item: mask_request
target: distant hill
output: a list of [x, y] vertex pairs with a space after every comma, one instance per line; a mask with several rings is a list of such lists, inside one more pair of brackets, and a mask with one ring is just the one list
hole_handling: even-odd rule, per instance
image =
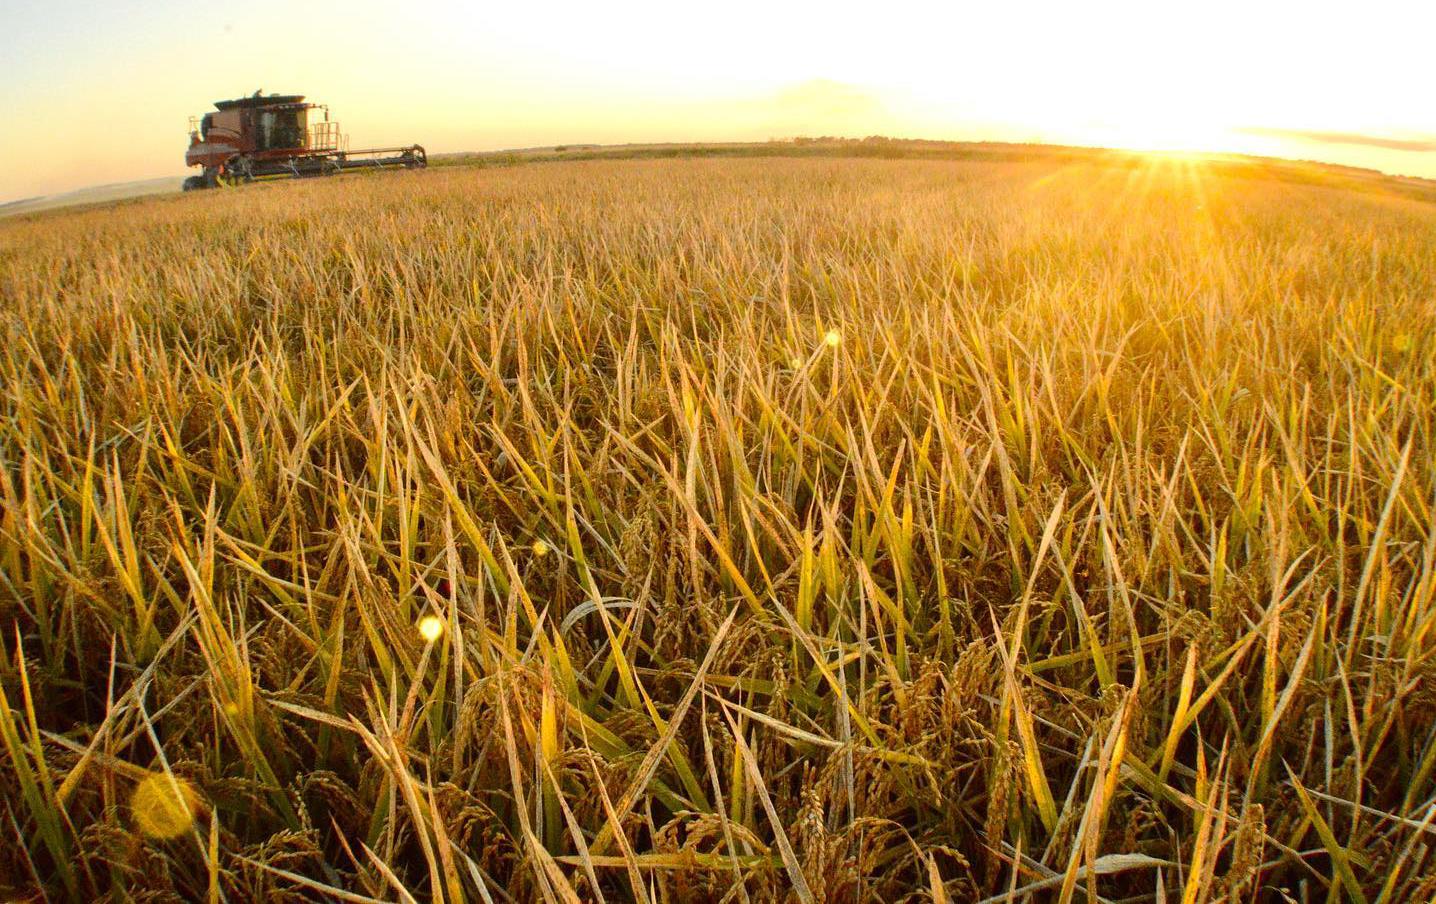
[[116, 183], [90, 187], [62, 193], [32, 197], [0, 204], [0, 217], [4, 217], [74, 206], [106, 203], [154, 195], [179, 192], [183, 176], [174, 176], [132, 182]]

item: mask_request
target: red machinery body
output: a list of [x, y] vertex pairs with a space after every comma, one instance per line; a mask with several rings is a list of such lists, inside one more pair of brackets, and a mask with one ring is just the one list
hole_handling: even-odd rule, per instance
[[[300, 177], [335, 174], [349, 169], [394, 167], [415, 168], [427, 166], [427, 157], [422, 145], [349, 150], [347, 138], [329, 118], [327, 106], [306, 103], [303, 95], [262, 95], [258, 92], [249, 97], [215, 102], [216, 110], [191, 121], [190, 144], [185, 156], [187, 166], [202, 168], [202, 174], [185, 179], [185, 191], [268, 178]], [[323, 120], [313, 121], [312, 111], [323, 111]]]

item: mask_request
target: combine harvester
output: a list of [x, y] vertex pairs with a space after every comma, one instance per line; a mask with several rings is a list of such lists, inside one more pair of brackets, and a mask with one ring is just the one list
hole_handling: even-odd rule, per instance
[[[396, 168], [422, 168], [428, 164], [423, 146], [396, 147], [349, 150], [348, 136], [341, 133], [337, 122], [331, 122], [327, 105], [305, 103], [302, 95], [262, 95], [257, 91], [250, 97], [215, 102], [216, 111], [190, 120], [190, 144], [185, 156], [187, 166], [203, 168], [201, 174], [189, 177], [183, 182], [184, 191], [239, 184], [267, 178], [288, 178], [330, 175], [353, 169]], [[310, 123], [310, 110], [323, 110], [323, 121]]]

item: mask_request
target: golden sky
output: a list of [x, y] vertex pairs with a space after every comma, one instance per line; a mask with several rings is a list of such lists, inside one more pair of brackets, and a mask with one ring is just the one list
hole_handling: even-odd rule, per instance
[[0, 0], [0, 201], [115, 181], [182, 175], [188, 116], [209, 110], [213, 101], [255, 91], [304, 93], [330, 105], [356, 147], [418, 142], [435, 152], [590, 142], [741, 140], [828, 134], [1051, 142], [1144, 148], [1233, 151], [1323, 160], [1436, 178], [1435, 1], [1151, 0], [812, 3], [748, 0], [695, 4], [640, 0], [576, 3], [460, 2], [456, 0], [256, 0], [248, 4], [50, 0]]

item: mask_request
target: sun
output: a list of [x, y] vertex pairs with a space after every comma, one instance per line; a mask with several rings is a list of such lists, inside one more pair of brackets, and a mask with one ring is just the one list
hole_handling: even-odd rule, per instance
[[1023, 110], [1027, 118], [1041, 125], [1041, 137], [1045, 142], [1153, 152], [1235, 152], [1248, 144], [1238, 130], [1240, 114], [1231, 110], [1219, 93], [1194, 85], [1173, 85], [1169, 74], [1154, 70], [1145, 78], [1134, 78], [1122, 93], [1109, 92], [1083, 98], [1084, 103], [1075, 103], [1071, 97], [1057, 95], [1037, 101]]
[[1134, 115], [1119, 122], [1108, 122], [1081, 127], [1073, 138], [1081, 144], [1146, 152], [1221, 152], [1234, 150], [1233, 137], [1229, 129], [1213, 122], [1194, 119], [1145, 115]]

